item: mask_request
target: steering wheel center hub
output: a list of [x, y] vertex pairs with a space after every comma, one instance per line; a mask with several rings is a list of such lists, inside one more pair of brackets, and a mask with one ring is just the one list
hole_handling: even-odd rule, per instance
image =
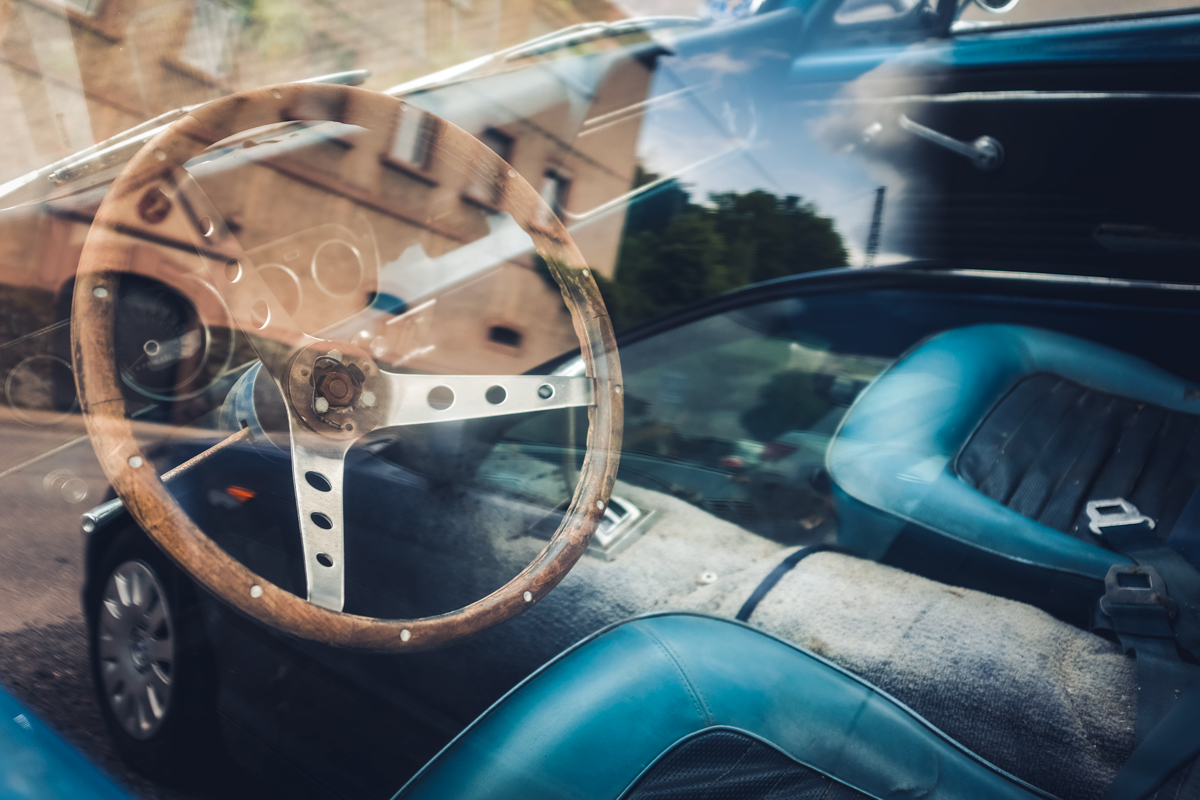
[[381, 419], [387, 386], [372, 358], [364, 351], [350, 344], [322, 342], [308, 346], [296, 355], [289, 368], [287, 384], [288, 399], [297, 413], [313, 431], [331, 439], [357, 439], [377, 427]]
[[352, 405], [361, 394], [361, 385], [354, 380], [352, 375], [339, 371], [328, 370], [316, 380], [316, 393], [318, 398], [324, 398], [330, 406], [341, 408]]

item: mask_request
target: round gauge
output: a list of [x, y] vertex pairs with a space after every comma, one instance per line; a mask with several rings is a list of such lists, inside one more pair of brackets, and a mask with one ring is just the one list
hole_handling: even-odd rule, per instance
[[203, 375], [208, 358], [209, 332], [192, 303], [180, 293], [166, 286], [146, 279], [125, 277], [122, 281], [116, 314], [115, 347], [116, 362], [126, 385], [145, 396], [154, 399], [175, 399], [182, 393], [194, 389], [197, 381]]
[[296, 315], [301, 307], [302, 297], [302, 291], [299, 279], [292, 270], [282, 265], [272, 263], [258, 267], [258, 274], [268, 287], [289, 315]]
[[24, 359], [10, 371], [5, 381], [4, 388], [8, 403], [15, 416], [23, 422], [38, 425], [54, 424], [68, 416], [77, 408], [73, 372], [70, 366], [64, 359], [49, 355], [35, 355]]
[[332, 297], [346, 297], [360, 287], [364, 277], [364, 266], [360, 252], [356, 247], [340, 239], [332, 239], [319, 246], [313, 254], [312, 263], [312, 274], [319, 288]]

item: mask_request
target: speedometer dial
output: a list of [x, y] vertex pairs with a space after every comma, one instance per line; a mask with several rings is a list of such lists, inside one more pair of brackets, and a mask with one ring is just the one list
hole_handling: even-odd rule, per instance
[[168, 400], [204, 387], [208, 382], [203, 380], [210, 355], [210, 333], [193, 304], [179, 292], [159, 283], [135, 277], [127, 277], [122, 281], [115, 334], [116, 358], [124, 384], [148, 398]]

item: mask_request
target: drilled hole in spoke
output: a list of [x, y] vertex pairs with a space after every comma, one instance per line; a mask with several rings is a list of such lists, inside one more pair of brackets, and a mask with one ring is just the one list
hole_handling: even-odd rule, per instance
[[229, 283], [235, 283], [241, 278], [243, 273], [242, 266], [237, 259], [229, 259], [225, 266], [225, 277]]
[[215, 231], [215, 225], [213, 221], [210, 217], [204, 216], [197, 221], [197, 228], [203, 237], [208, 238], [212, 236]]
[[315, 489], [322, 492], [329, 492], [332, 488], [330, 481], [323, 475], [315, 471], [309, 471], [305, 474], [305, 478], [309, 485]]
[[334, 563], [333, 559], [327, 553], [317, 553], [316, 559], [321, 566], [328, 568], [332, 567]]
[[507, 394], [505, 387], [495, 385], [486, 389], [485, 396], [486, 401], [493, 405], [500, 405], [506, 400]]
[[437, 386], [430, 391], [427, 397], [428, 404], [437, 411], [446, 410], [453, 404], [455, 397], [453, 390], [449, 387], [445, 386]]
[[552, 398], [555, 392], [553, 387], [548, 384], [543, 384], [538, 388], [537, 393], [541, 399], [546, 400]]
[[325, 530], [329, 530], [333, 527], [333, 523], [330, 517], [320, 512], [313, 512], [310, 516], [310, 518], [315, 525]]

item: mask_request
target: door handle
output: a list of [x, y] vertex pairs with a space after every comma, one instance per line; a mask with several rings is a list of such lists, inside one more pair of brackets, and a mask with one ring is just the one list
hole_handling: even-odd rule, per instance
[[989, 136], [982, 136], [971, 142], [958, 140], [913, 121], [902, 114], [899, 119], [900, 127], [937, 145], [967, 158], [981, 171], [991, 171], [999, 168], [1004, 161], [1004, 151], [1000, 142]]

